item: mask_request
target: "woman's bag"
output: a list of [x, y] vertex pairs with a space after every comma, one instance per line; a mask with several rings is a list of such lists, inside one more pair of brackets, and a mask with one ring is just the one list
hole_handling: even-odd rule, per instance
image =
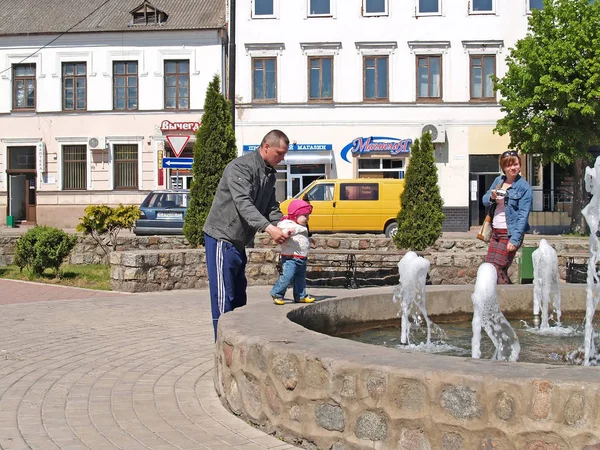
[[489, 242], [491, 238], [492, 232], [492, 218], [488, 212], [485, 217], [478, 234], [477, 233], [477, 238], [485, 242]]

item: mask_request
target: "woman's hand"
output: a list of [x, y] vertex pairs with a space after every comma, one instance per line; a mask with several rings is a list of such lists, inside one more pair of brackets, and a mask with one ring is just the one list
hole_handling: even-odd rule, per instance
[[492, 190], [490, 194], [490, 199], [492, 200], [496, 200], [497, 196], [497, 194], [496, 190]]
[[518, 247], [513, 244], [509, 242], [507, 245], [507, 250], [509, 253], [516, 252], [518, 248]]

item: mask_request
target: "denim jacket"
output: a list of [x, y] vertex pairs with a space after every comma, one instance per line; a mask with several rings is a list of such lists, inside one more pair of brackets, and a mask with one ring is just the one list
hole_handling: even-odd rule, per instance
[[[505, 199], [505, 210], [508, 232], [509, 242], [516, 246], [520, 245], [522, 241], [524, 233], [530, 229], [528, 218], [531, 208], [533, 195], [531, 185], [519, 175], [508, 190]], [[483, 206], [489, 207], [493, 202], [490, 198], [491, 191], [498, 188], [503, 184], [506, 179], [506, 175], [500, 175], [494, 181], [482, 199]]]

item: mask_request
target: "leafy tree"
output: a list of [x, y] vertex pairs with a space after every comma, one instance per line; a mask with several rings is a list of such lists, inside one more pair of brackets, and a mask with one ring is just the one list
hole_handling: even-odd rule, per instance
[[406, 173], [404, 190], [401, 196], [401, 203], [402, 207], [397, 217], [398, 227], [397, 233], [393, 237], [395, 245], [400, 248], [420, 251], [434, 244], [441, 235], [442, 224], [445, 217], [442, 211], [443, 203], [439, 190], [437, 169], [435, 162], [430, 131], [422, 135], [421, 140], [417, 139], [411, 147], [411, 157]]
[[528, 154], [541, 154], [543, 163], [554, 162], [562, 166], [572, 166], [574, 179], [573, 206], [571, 227], [573, 232], [585, 232], [585, 223], [580, 213], [586, 198], [583, 183], [585, 168], [590, 158], [589, 147], [600, 142], [600, 26], [600, 3], [587, 0], [545, 0], [543, 9], [533, 11], [529, 23], [527, 35], [518, 41], [507, 57], [508, 71], [502, 79], [494, 79], [497, 89], [502, 95], [500, 103], [505, 116], [498, 121], [495, 130], [502, 135], [510, 133], [510, 147]]
[[84, 217], [80, 218], [80, 222], [75, 229], [86, 236], [90, 235], [99, 245], [107, 256], [111, 248], [116, 248], [118, 234], [123, 229], [131, 229], [135, 225], [135, 221], [140, 217], [140, 209], [136, 206], [125, 206], [121, 204], [115, 208], [103, 204], [101, 205], [91, 205], [86, 207]]
[[216, 191], [226, 165], [237, 156], [237, 151], [230, 107], [230, 102], [221, 94], [219, 78], [216, 74], [207, 89], [201, 125], [196, 134], [196, 141], [194, 149], [194, 160], [192, 168], [193, 176], [190, 195], [190, 204], [187, 211], [183, 230], [185, 236], [192, 247], [197, 247], [204, 244], [203, 228], [211, 206]]

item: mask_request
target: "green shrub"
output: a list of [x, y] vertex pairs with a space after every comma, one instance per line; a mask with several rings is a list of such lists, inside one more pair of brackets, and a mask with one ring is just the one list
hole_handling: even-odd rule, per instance
[[18, 239], [15, 245], [14, 263], [22, 270], [26, 267], [36, 276], [42, 275], [45, 270], [49, 268], [54, 270], [55, 275], [58, 277], [60, 273], [59, 269], [63, 261], [69, 254], [77, 242], [76, 236], [69, 235], [62, 230], [57, 228], [44, 226], [35, 226]]
[[405, 188], [401, 196], [402, 208], [397, 217], [398, 229], [393, 239], [397, 248], [421, 251], [434, 244], [441, 235], [442, 225], [445, 217], [442, 210], [443, 204], [438, 183], [437, 167], [435, 165], [434, 151], [430, 132], [425, 132], [420, 139], [416, 139], [411, 148], [411, 158], [406, 171]]
[[121, 204], [115, 208], [103, 204], [101, 205], [91, 205], [85, 208], [85, 216], [81, 218], [76, 230], [86, 235], [90, 235], [99, 245], [107, 256], [109, 252], [109, 247], [115, 248], [117, 241], [117, 236], [122, 229], [131, 229], [135, 225], [135, 221], [140, 217], [140, 209], [136, 206], [125, 206]]

